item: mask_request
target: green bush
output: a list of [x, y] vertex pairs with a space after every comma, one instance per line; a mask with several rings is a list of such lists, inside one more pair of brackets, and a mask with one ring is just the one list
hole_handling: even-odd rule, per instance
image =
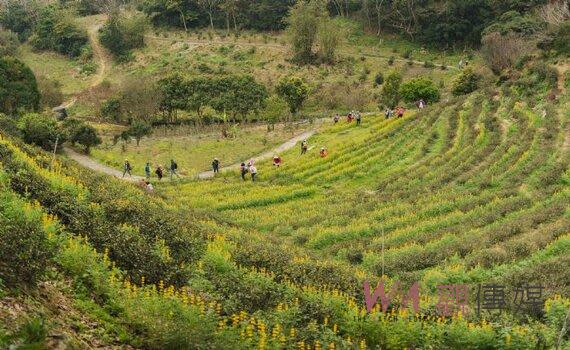
[[382, 103], [388, 106], [393, 107], [398, 103], [401, 97], [400, 96], [399, 91], [402, 79], [401, 75], [397, 71], [392, 71], [386, 78], [384, 82], [381, 94]]
[[120, 61], [128, 61], [132, 56], [131, 50], [145, 46], [144, 36], [148, 27], [146, 18], [139, 16], [127, 16], [117, 13], [112, 13], [106, 23], [100, 31], [100, 42]]
[[277, 95], [284, 99], [288, 104], [290, 108], [291, 113], [295, 114], [299, 111], [301, 107], [304, 103], [308, 96], [309, 88], [307, 84], [300, 78], [296, 77], [291, 77], [287, 78], [284, 78], [280, 80], [276, 88]]
[[[61, 177], [52, 177], [36, 168], [29, 159], [20, 157], [9, 147], [0, 142], [0, 162], [4, 166], [9, 177], [12, 190], [40, 203], [47, 211], [57, 216], [68, 232], [87, 237], [92, 245], [100, 251], [108, 250], [111, 259], [128, 273], [133, 280], [139, 281], [143, 276], [150, 283], [157, 283], [161, 280], [168, 284], [181, 285], [188, 280], [192, 263], [200, 257], [204, 248], [204, 240], [197, 232], [188, 213], [179, 213], [165, 209], [162, 203], [141, 195], [137, 189], [126, 186], [118, 181], [114, 182], [105, 177], [94, 175], [89, 171], [70, 167], [65, 167], [65, 172], [82, 181], [84, 185], [78, 185], [74, 182]], [[51, 156], [38, 152], [35, 158], [38, 162], [49, 163]], [[47, 162], [40, 160], [46, 158]]]
[[3, 0], [0, 4], [0, 26], [17, 34], [20, 41], [23, 42], [27, 40], [31, 34], [34, 25], [35, 19], [34, 13], [37, 9], [37, 3], [31, 1], [9, 0]]
[[40, 50], [51, 50], [73, 57], [80, 57], [84, 46], [88, 44], [88, 36], [86, 31], [81, 28], [75, 23], [73, 18], [62, 10], [54, 6], [50, 6], [43, 9], [40, 13], [40, 17], [38, 22], [34, 29], [34, 33], [30, 39], [32, 46]]
[[424, 77], [412, 79], [402, 84], [399, 90], [400, 95], [405, 101], [410, 102], [414, 102], [423, 99], [426, 103], [431, 103], [439, 101], [440, 95], [439, 91], [437, 87], [432, 80]]
[[470, 68], [466, 68], [453, 82], [452, 89], [452, 93], [456, 96], [462, 95], [470, 93], [474, 91], [478, 88], [478, 82], [480, 81], [481, 77], [477, 74]]
[[28, 143], [38, 146], [48, 151], [53, 151], [57, 141], [60, 146], [65, 140], [65, 136], [54, 119], [44, 115], [31, 113], [23, 116], [18, 122], [18, 126], [20, 130], [23, 140]]
[[120, 100], [117, 98], [112, 98], [105, 101], [102, 105], [100, 111], [101, 116], [106, 119], [117, 122], [121, 121], [121, 109]]
[[7, 180], [5, 174], [0, 171], [0, 256], [0, 278], [10, 285], [21, 283], [33, 285], [42, 275], [45, 271], [49, 261], [53, 255], [53, 249], [48, 239], [48, 231], [55, 231], [57, 227], [44, 227], [42, 220], [42, 212], [27, 205], [21, 200], [6, 191], [4, 184]]
[[530, 15], [522, 15], [517, 11], [509, 11], [504, 13], [492, 24], [483, 30], [483, 35], [494, 32], [498, 32], [504, 35], [511, 33], [516, 33], [525, 36], [529, 36], [540, 31], [545, 28], [545, 23]]
[[543, 50], [548, 52], [548, 54], [566, 56], [570, 55], [570, 21], [566, 21], [558, 28], [554, 30], [550, 30], [541, 40], [538, 44], [538, 47]]
[[5, 113], [11, 115], [21, 110], [36, 111], [39, 109], [40, 101], [40, 94], [38, 88], [36, 79], [32, 71], [22, 62], [14, 58], [0, 57], [0, 113]]
[[15, 119], [4, 114], [0, 113], [0, 130], [2, 133], [16, 137], [20, 137], [20, 131], [18, 127], [17, 123]]
[[5, 56], [11, 56], [15, 55], [17, 50], [20, 43], [16, 34], [9, 30], [4, 30], [0, 29], [0, 57]]
[[379, 86], [380, 85], [382, 85], [384, 81], [384, 78], [382, 73], [377, 73], [374, 79], [374, 83]]
[[89, 154], [90, 148], [98, 145], [102, 143], [102, 141], [98, 135], [96, 129], [85, 123], [81, 121], [73, 119], [68, 119], [64, 122], [64, 126], [67, 136], [68, 140], [74, 145], [79, 144], [84, 147], [86, 153]]

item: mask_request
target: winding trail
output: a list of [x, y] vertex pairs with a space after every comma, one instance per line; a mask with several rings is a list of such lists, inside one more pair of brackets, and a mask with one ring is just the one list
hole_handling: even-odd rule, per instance
[[93, 78], [93, 79], [88, 88], [75, 94], [70, 100], [66, 101], [54, 109], [58, 109], [62, 108], [69, 109], [76, 103], [79, 95], [100, 85], [104, 80], [107, 74], [112, 61], [112, 58], [102, 46], [98, 39], [98, 31], [103, 25], [105, 18], [101, 17], [97, 22], [89, 26], [87, 30], [89, 41], [93, 51], [93, 60], [97, 62], [97, 71]]
[[102, 164], [86, 155], [81, 154], [72, 149], [68, 147], [64, 147], [64, 151], [67, 156], [71, 159], [75, 161], [79, 164], [84, 167], [100, 173], [106, 174], [120, 179], [133, 182], [137, 182], [143, 179], [143, 177], [134, 175], [129, 177], [129, 176], [122, 177], [123, 173], [120, 171]]
[[[144, 179], [143, 177], [134, 175], [130, 177], [129, 176], [123, 177], [122, 171], [105, 165], [86, 155], [79, 153], [68, 147], [64, 147], [64, 153], [70, 158], [85, 168], [92, 170], [96, 172], [106, 174], [126, 181], [137, 182]], [[279, 154], [296, 146], [298, 142], [309, 138], [315, 134], [316, 130], [309, 130], [289, 140], [275, 148], [253, 157], [251, 157], [257, 161], [271, 159], [274, 154]], [[213, 171], [205, 171], [197, 175], [196, 178], [204, 180], [205, 179], [209, 179], [214, 177]], [[236, 163], [220, 168], [221, 172], [238, 169], [241, 163]]]

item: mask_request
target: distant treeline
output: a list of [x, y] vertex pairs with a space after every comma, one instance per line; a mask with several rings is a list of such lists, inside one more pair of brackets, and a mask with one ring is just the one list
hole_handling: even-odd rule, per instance
[[[548, 0], [401, 0], [397, 1], [383, 0], [312, 0], [310, 1], [324, 1], [331, 15], [356, 19], [368, 30], [380, 33], [386, 32], [404, 35], [413, 40], [429, 45], [444, 47], [462, 45], [476, 46], [480, 44], [482, 33], [486, 27], [493, 24], [503, 14], [510, 11], [515, 11], [523, 15], [538, 6], [546, 3]], [[147, 14], [155, 25], [162, 25], [191, 28], [211, 26], [218, 28], [265, 30], [283, 29], [286, 25], [285, 19], [291, 6], [298, 0], [145, 0], [139, 5], [139, 9]]]
[[[523, 23], [538, 6], [544, 5], [549, 0], [309, 0], [313, 2], [322, 2], [332, 16], [350, 18], [358, 21], [366, 30], [378, 33], [390, 33], [399, 34], [426, 45], [443, 47], [478, 46], [485, 29], [491, 25], [500, 24], [502, 15], [509, 13], [520, 16]], [[177, 27], [185, 29], [210, 27], [219, 29], [268, 31], [284, 29], [287, 25], [286, 21], [290, 8], [300, 0], [147, 0], [129, 1], [107, 0], [61, 0], [58, 2], [66, 8], [75, 8], [79, 14], [84, 15], [107, 11], [118, 5], [130, 4], [147, 15], [155, 26]], [[32, 33], [34, 24], [42, 15], [38, 10], [40, 2], [32, 0], [5, 0], [0, 3], [0, 24], [18, 34], [22, 40]]]
[[211, 26], [218, 28], [265, 30], [279, 30], [285, 27], [284, 19], [287, 15], [290, 8], [297, 0], [169, 0], [143, 0], [138, 8], [149, 16], [153, 24], [191, 28]]

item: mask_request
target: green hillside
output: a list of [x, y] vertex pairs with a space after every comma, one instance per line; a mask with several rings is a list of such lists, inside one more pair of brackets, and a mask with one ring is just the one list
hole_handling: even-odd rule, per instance
[[[40, 1], [7, 0], [0, 4], [0, 349], [301, 349], [570, 349], [570, 55], [568, 48], [570, 9], [564, 1], [467, 0], [409, 1], [240, 0]], [[169, 176], [170, 159], [176, 160], [181, 178]], [[221, 159], [221, 173], [210, 172], [213, 158]], [[165, 165], [165, 179], [157, 179], [155, 167]], [[151, 175], [144, 180], [146, 162], [151, 164]], [[253, 163], [242, 173], [240, 163]]]

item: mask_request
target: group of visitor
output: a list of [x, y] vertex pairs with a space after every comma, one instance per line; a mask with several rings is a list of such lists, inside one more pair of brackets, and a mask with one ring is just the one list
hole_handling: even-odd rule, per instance
[[[170, 179], [172, 180], [174, 176], [181, 178], [178, 172], [178, 165], [174, 159], [171, 159], [169, 169]], [[129, 160], [126, 159], [123, 166], [123, 172], [122, 176], [123, 178], [127, 175], [132, 177], [132, 172], [133, 168]], [[163, 166], [159, 164], [155, 167], [154, 173], [157, 177], [160, 182], [165, 175], [165, 171]], [[151, 173], [152, 169], [150, 162], [147, 162], [144, 167], [145, 177], [148, 181], [151, 177]]]
[[406, 111], [407, 110], [403, 107], [399, 106], [395, 108], [386, 108], [385, 113], [385, 118], [388, 119], [392, 118], [394, 115], [394, 113], [397, 117], [398, 118], [402, 118], [404, 115]]
[[254, 160], [252, 158], [247, 164], [242, 162], [240, 166], [240, 172], [242, 180], [246, 181], [246, 176], [249, 172], [251, 174], [251, 178], [254, 183], [257, 173], [257, 169], [254, 164]]
[[[347, 114], [346, 119], [347, 123], [350, 123], [355, 120], [356, 121], [356, 125], [360, 125], [362, 120], [362, 116], [360, 112], [358, 111], [352, 111]], [[337, 112], [333, 118], [334, 123], [337, 124], [340, 120], [340, 116]]]

